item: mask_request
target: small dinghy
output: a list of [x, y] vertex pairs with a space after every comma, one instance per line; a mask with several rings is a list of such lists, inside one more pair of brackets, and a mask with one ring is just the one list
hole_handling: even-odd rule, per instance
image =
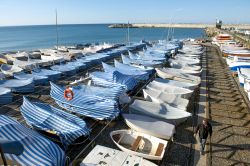
[[61, 76], [62, 73], [61, 72], [47, 69], [43, 69], [37, 68], [38, 69], [34, 69], [32, 72], [33, 75], [36, 76], [44, 76], [49, 77], [47, 78], [51, 81], [55, 81], [58, 80]]
[[188, 104], [189, 104], [189, 100], [182, 98], [181, 95], [170, 94], [163, 92], [162, 92], [159, 90], [154, 89], [150, 89], [146, 88], [148, 89], [143, 89], [144, 98], [148, 101], [151, 101], [157, 103], [165, 103], [170, 105], [176, 108], [182, 109], [183, 110], [187, 110]]
[[189, 99], [192, 95], [193, 91], [188, 89], [174, 86], [166, 84], [162, 84], [152, 81], [154, 82], [152, 82], [147, 85], [147, 89], [152, 89], [156, 90], [169, 94], [178, 95], [184, 98]]
[[11, 91], [9, 88], [6, 88], [0, 87], [0, 104], [7, 104], [12, 102], [12, 98], [13, 98]]
[[59, 65], [55, 65], [50, 67], [52, 70], [60, 72], [63, 74], [68, 75], [66, 76], [71, 76], [75, 74], [76, 74], [77, 69], [76, 68], [75, 66], [71, 66], [69, 63], [69, 65], [65, 64], [61, 64]]
[[100, 165], [113, 166], [157, 166], [157, 165], [153, 163], [138, 156], [132, 155], [128, 153], [114, 149], [106, 147], [99, 145], [98, 145], [94, 147], [94, 148], [84, 159], [80, 164], [80, 166], [96, 166]]
[[0, 80], [0, 87], [7, 88], [11, 89], [12, 92], [21, 93], [29, 93], [34, 92], [34, 88], [35, 88], [34, 84], [33, 79], [21, 80], [15, 79], [11, 79], [9, 80]]
[[90, 75], [91, 78], [95, 85], [97, 85], [107, 87], [111, 87], [118, 86], [122, 87], [128, 91], [132, 90], [138, 85], [138, 81], [133, 77], [128, 75], [125, 75], [117, 71], [116, 71], [112, 73], [102, 72], [92, 72]]
[[151, 82], [157, 84], [158, 84], [162, 86], [167, 85], [165, 84], [175, 86], [182, 88], [184, 88], [188, 89], [193, 90], [197, 88], [197, 84], [190, 83], [181, 81], [172, 80], [168, 79], [157, 78], [153, 81]]
[[21, 80], [29, 79], [33, 79], [35, 85], [43, 85], [48, 84], [48, 77], [46, 76], [42, 76], [33, 74], [29, 74], [24, 72], [22, 72], [14, 74], [14, 78]]
[[109, 134], [112, 140], [116, 145], [119, 149], [132, 155], [140, 156], [141, 157], [152, 160], [162, 160], [163, 156], [165, 152], [165, 148], [167, 147], [168, 142], [159, 138], [153, 136], [138, 132], [130, 130], [116, 130], [118, 131], [113, 131]]
[[167, 71], [172, 72], [178, 73], [189, 74], [195, 76], [200, 76], [200, 75], [202, 71], [202, 69], [198, 71], [194, 70], [190, 70], [186, 68], [182, 69], [184, 68], [163, 68], [164, 71], [169, 72]]
[[17, 73], [23, 71], [23, 69], [15, 65], [11, 65], [3, 64], [2, 63], [1, 68], [2, 73], [3, 73], [8, 76], [13, 76], [14, 73]]
[[173, 136], [175, 132], [175, 126], [169, 123], [162, 121], [160, 121], [157, 119], [142, 115], [134, 114], [123, 114], [124, 119], [127, 125], [133, 130], [157, 137], [163, 139], [170, 140]]
[[67, 65], [74, 67], [78, 70], [83, 70], [87, 68], [87, 65], [79, 61], [71, 61], [73, 62], [68, 62]]
[[176, 71], [171, 71], [171, 69], [167, 69], [158, 68], [154, 69], [156, 70], [158, 76], [164, 79], [171, 79], [179, 81], [190, 82], [188, 83], [198, 84], [196, 85], [200, 84], [201, 80], [200, 77], [194, 76], [189, 74], [174, 72]]
[[116, 68], [126, 70], [140, 71], [141, 73], [141, 71], [146, 72], [149, 74], [153, 74], [154, 73], [154, 69], [148, 69], [140, 68], [128, 65], [121, 63], [116, 60], [114, 60], [114, 64]]
[[54, 107], [44, 103], [32, 102], [31, 102], [25, 97], [23, 97], [23, 103], [20, 109], [21, 112], [28, 125], [29, 125], [34, 128], [40, 130], [47, 132], [54, 133], [59, 136], [61, 142], [65, 149], [79, 137], [89, 135], [90, 130], [87, 127], [85, 122], [81, 119], [76, 116]]
[[162, 65], [162, 62], [153, 61], [143, 60], [133, 60], [123, 55], [122, 56], [122, 60], [124, 64], [131, 65], [139, 66], [150, 67], [158, 67]]
[[193, 66], [198, 65], [200, 64], [200, 61], [195, 59], [191, 59], [187, 58], [189, 59], [181, 58], [177, 58], [175, 59], [171, 59], [167, 60], [171, 63], [175, 63], [174, 64], [176, 63], [182, 65], [195, 65]]
[[136, 70], [138, 71], [132, 70], [125, 69], [127, 70], [117, 68], [107, 64], [103, 62], [102, 61], [102, 65], [105, 72], [112, 73], [116, 71], [120, 72], [120, 73], [128, 75], [138, 80], [140, 80], [144, 81], [148, 79], [149, 78], [149, 74], [147, 72]]
[[50, 96], [54, 99], [57, 104], [63, 108], [83, 116], [90, 117], [94, 119], [101, 120], [114, 119], [118, 116], [120, 111], [118, 105], [117, 101], [105, 98], [105, 97], [96, 96], [95, 94], [84, 94], [82, 90], [80, 89], [72, 89], [72, 99], [69, 100], [64, 97], [65, 89], [65, 87], [59, 86], [51, 82], [50, 81], [51, 87]]
[[[9, 160], [14, 161], [18, 163], [17, 165], [27, 166], [30, 165], [56, 166], [65, 166], [66, 162], [66, 157], [65, 153], [59, 146], [48, 139], [42, 136], [36, 132], [24, 126], [15, 120], [11, 118], [4, 115], [0, 115], [0, 138], [8, 141], [15, 142], [20, 145], [18, 151], [22, 151], [18, 154], [20, 155], [15, 154], [11, 154], [5, 153], [4, 155], [8, 161]], [[18, 150], [12, 147], [14, 151]]]
[[135, 100], [132, 105], [129, 106], [130, 110], [129, 108], [130, 113], [140, 114], [149, 116], [169, 122], [173, 123], [177, 125], [185, 120], [193, 114], [190, 113], [185, 111], [171, 106], [167, 104], [150, 102], [148, 101], [139, 100]]

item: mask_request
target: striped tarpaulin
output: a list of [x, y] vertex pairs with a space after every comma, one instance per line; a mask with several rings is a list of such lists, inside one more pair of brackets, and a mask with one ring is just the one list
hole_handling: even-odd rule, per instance
[[117, 68], [107, 64], [103, 62], [102, 61], [102, 65], [103, 67], [105, 72], [107, 72], [114, 73], [112, 72], [117, 71], [123, 74], [129, 75], [130, 76], [138, 80], [147, 80], [149, 78], [149, 74], [143, 71], [137, 70], [138, 71], [131, 70], [130, 69], [128, 73], [128, 70], [125, 70], [121, 68]]
[[116, 118], [119, 114], [119, 110], [117, 102], [113, 100], [107, 99], [104, 97], [96, 96], [95, 94], [91, 95], [85, 95], [81, 90], [73, 89], [74, 97], [72, 100], [68, 101], [68, 100], [64, 98], [64, 92], [65, 88], [61, 86], [59, 86], [51, 82], [51, 89], [50, 94], [53, 99], [62, 107], [68, 110], [79, 114], [85, 116], [100, 120], [108, 119], [112, 119]]
[[123, 74], [117, 71], [116, 71], [112, 73], [102, 72], [92, 72], [90, 75], [95, 85], [105, 86], [107, 87], [120, 86], [124, 87], [127, 91], [132, 90], [133, 90], [138, 83], [133, 77], [126, 75]]
[[55, 134], [59, 136], [61, 142], [65, 148], [66, 149], [68, 145], [69, 145], [80, 136], [85, 136], [89, 134], [89, 130], [87, 127], [85, 122], [81, 119], [74, 115], [68, 113], [64, 111], [43, 103], [31, 102], [25, 97], [23, 99], [23, 103], [20, 109], [21, 112], [27, 123], [28, 124], [36, 129], [42, 130], [45, 131], [51, 131], [55, 132]]
[[92, 86], [84, 85], [81, 85], [73, 87], [73, 89], [78, 89], [76, 90], [82, 91], [82, 93], [87, 95], [91, 95], [96, 94], [94, 95], [98, 96], [118, 101], [119, 97], [123, 94], [125, 93], [125, 89], [121, 87], [108, 87], [110, 88], [104, 87]]
[[65, 165], [66, 157], [64, 151], [57, 145], [51, 141], [43, 137], [39, 134], [25, 127], [16, 121], [6, 116], [2, 115], [0, 115], [0, 137], [7, 140], [20, 142], [23, 145], [24, 149], [23, 153], [18, 156], [11, 154], [5, 154], [5, 157], [10, 160], [16, 161], [17, 162], [21, 165], [28, 166], [28, 165], [51, 166], [63, 166]]

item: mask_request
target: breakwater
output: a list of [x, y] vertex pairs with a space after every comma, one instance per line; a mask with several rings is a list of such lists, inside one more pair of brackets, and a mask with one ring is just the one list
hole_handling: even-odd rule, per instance
[[[181, 23], [169, 24], [165, 23], [159, 24], [161, 23], [155, 24], [137, 23], [133, 24], [129, 24], [130, 29], [131, 28], [166, 28], [170, 27], [177, 28], [206, 28], [211, 27], [209, 28], [215, 27], [215, 24], [204, 24], [186, 23]], [[250, 29], [250, 25], [248, 24], [226, 24], [222, 26], [224, 27], [222, 28], [230, 28], [232, 27], [240, 29]], [[127, 24], [113, 24], [108, 26], [108, 27], [113, 28], [127, 28], [128, 26]]]

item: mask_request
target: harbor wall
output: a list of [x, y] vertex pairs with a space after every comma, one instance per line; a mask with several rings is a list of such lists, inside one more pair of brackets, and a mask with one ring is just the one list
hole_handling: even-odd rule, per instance
[[[215, 24], [200, 24], [188, 23], [184, 23], [166, 24], [165, 23], [159, 24], [152, 24], [140, 23], [137, 23], [133, 24], [129, 24], [130, 29], [131, 28], [166, 28], [170, 27], [179, 28], [202, 28], [215, 27]], [[232, 27], [240, 29], [250, 29], [250, 24], [226, 24], [221, 26], [224, 28], [230, 28]], [[127, 28], [128, 26], [127, 24], [113, 24], [108, 26], [111, 28]]]

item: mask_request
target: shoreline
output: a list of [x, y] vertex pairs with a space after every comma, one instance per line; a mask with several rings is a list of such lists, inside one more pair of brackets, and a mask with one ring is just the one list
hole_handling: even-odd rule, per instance
[[[134, 24], [129, 24], [129, 27], [132, 28], [170, 28], [168, 27], [177, 28], [204, 28], [215, 27], [215, 24], [199, 24], [185, 23], [167, 24], [154, 24], [140, 23], [136, 23]], [[221, 26], [224, 28], [232, 28], [230, 27], [241, 29], [250, 29], [250, 24], [225, 24]], [[127, 28], [127, 24], [111, 24], [107, 27], [112, 28]]]

